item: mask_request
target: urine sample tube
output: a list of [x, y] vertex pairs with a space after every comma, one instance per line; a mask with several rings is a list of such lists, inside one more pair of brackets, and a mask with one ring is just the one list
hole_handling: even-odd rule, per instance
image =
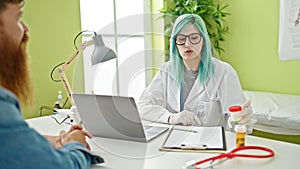
[[235, 125], [235, 126], [234, 130], [236, 134], [236, 147], [245, 146], [245, 140], [246, 130], [246, 126], [242, 124], [239, 124]]

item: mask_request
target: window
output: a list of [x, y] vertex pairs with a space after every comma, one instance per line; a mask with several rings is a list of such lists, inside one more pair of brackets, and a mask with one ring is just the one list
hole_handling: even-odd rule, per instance
[[[85, 93], [90, 93], [110, 95], [130, 96], [138, 99], [145, 87], [147, 76], [152, 76], [151, 71], [145, 71], [147, 67], [151, 66], [152, 59], [151, 50], [151, 36], [150, 15], [147, 11], [150, 5], [145, 4], [144, 1], [138, 0], [84, 0], [80, 0], [81, 24], [82, 30], [86, 30], [97, 31], [97, 33], [102, 35], [105, 45], [115, 51], [118, 57], [118, 59], [111, 60], [94, 66], [91, 65], [90, 55], [94, 47], [88, 47], [83, 53], [84, 57], [84, 69]], [[83, 41], [89, 40], [91, 37], [82, 37]]]

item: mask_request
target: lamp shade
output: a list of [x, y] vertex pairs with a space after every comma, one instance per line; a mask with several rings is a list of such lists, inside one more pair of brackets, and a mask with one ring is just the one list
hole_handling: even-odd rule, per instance
[[105, 62], [109, 60], [113, 59], [117, 57], [115, 53], [112, 49], [105, 47], [104, 43], [102, 39], [101, 35], [95, 35], [93, 38], [94, 43], [95, 47], [95, 48], [93, 52], [91, 57], [92, 61], [92, 65], [95, 65], [99, 63]]

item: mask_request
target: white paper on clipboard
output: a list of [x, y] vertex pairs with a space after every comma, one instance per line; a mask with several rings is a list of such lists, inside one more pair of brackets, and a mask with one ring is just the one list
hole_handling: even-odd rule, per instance
[[216, 150], [225, 151], [226, 149], [226, 145], [224, 129], [223, 127], [205, 127], [185, 126], [176, 126], [171, 129], [169, 134], [162, 147], [162, 150], [203, 150], [201, 151]]

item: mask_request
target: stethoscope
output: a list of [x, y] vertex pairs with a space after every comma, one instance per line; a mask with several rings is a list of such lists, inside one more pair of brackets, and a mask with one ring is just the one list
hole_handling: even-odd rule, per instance
[[[199, 169], [212, 168], [212, 167], [220, 164], [229, 159], [236, 158], [234, 157], [253, 158], [269, 158], [274, 157], [275, 154], [274, 151], [268, 148], [259, 146], [243, 146], [236, 148], [231, 151], [227, 153], [223, 153], [219, 155], [212, 157], [199, 161], [190, 161], [186, 163], [183, 167], [183, 169]], [[236, 153], [244, 150], [259, 150], [263, 152], [264, 152], [268, 153], [263, 155], [257, 154], [248, 154]], [[198, 165], [206, 163], [206, 162], [210, 162], [209, 165], [202, 168], [198, 167]]]

